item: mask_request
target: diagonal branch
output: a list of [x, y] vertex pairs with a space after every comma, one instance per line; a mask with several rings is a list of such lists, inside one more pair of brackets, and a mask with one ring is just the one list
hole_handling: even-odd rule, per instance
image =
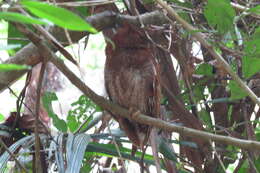
[[206, 40], [201, 32], [195, 32], [197, 31], [196, 28], [195, 28], [184, 20], [169, 6], [162, 0], [156, 0], [158, 4], [165, 9], [168, 13], [170, 17], [175, 19], [180, 23], [181, 23], [183, 27], [191, 33], [192, 33], [193, 37], [195, 37], [204, 47], [208, 49], [208, 50], [211, 54], [221, 65], [226, 71], [226, 72], [230, 74], [230, 75], [237, 83], [242, 90], [247, 93], [250, 98], [259, 106], [260, 106], [260, 100], [255, 94], [242, 80], [232, 69], [222, 56], [218, 53], [217, 52], [207, 40]]
[[121, 107], [113, 103], [98, 95], [87, 86], [70, 70], [66, 66], [62, 60], [57, 57], [53, 54], [54, 56], [50, 57], [50, 61], [57, 66], [58, 69], [77, 87], [88, 97], [92, 100], [98, 105], [104, 109], [109, 111], [113, 113], [124, 117], [130, 119], [137, 121], [141, 123], [154, 126], [158, 128], [163, 129], [170, 132], [177, 132], [181, 134], [186, 136], [199, 138], [208, 141], [210, 140], [224, 143], [225, 144], [233, 145], [244, 149], [255, 150], [260, 150], [260, 142], [250, 140], [246, 140], [235, 138], [229, 136], [217, 135], [202, 131], [173, 124], [167, 122], [156, 118], [152, 118], [146, 115], [142, 114], [135, 116], [131, 116], [131, 114], [128, 110]]
[[94, 102], [98, 105], [105, 110], [107, 110], [112, 113], [135, 121], [162, 129], [171, 132], [177, 132], [182, 135], [198, 138], [206, 141], [210, 141], [222, 142], [220, 143], [236, 146], [243, 149], [252, 150], [260, 150], [260, 142], [255, 141], [251, 140], [245, 140], [232, 137], [228, 136], [218, 135], [206, 132], [169, 123], [160, 119], [151, 117], [140, 113], [133, 117], [131, 112], [124, 108], [108, 100], [103, 97], [98, 95], [93, 91], [65, 65], [65, 63], [53, 53], [43, 40], [34, 33], [27, 29], [24, 25], [20, 24], [18, 28], [21, 32], [27, 36], [37, 47], [42, 56], [47, 57], [70, 81], [88, 97]]
[[[111, 28], [126, 21], [132, 24], [140, 26], [139, 20], [137, 16], [131, 16], [118, 14], [110, 11], [105, 11], [95, 15], [87, 17], [86, 20], [87, 21], [98, 30], [101, 31], [105, 29]], [[10, 58], [3, 63], [8, 64], [12, 64], [10, 63], [16, 64], [33, 66], [37, 64], [41, 61], [40, 54], [37, 48], [31, 43], [30, 43], [17, 52], [16, 55]], [[27, 72], [26, 70], [22, 71], [0, 72], [0, 92], [5, 89], [13, 83], [19, 78]], [[169, 22], [165, 17], [163, 13], [158, 11], [153, 12], [144, 14], [140, 16], [145, 25], [151, 24], [155, 24], [159, 25], [164, 24]], [[57, 40], [63, 43], [63, 46], [68, 46], [65, 34], [63, 29], [56, 27], [50, 30], [49, 32], [56, 37]], [[86, 32], [70, 32], [73, 44], [79, 40], [83, 37], [89, 33]], [[53, 48], [54, 53], [58, 48]]]

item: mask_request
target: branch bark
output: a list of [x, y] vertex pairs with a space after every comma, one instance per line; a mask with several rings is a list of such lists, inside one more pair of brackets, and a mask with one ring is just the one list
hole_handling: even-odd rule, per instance
[[132, 113], [126, 109], [108, 100], [103, 97], [98, 95], [93, 91], [79, 78], [68, 68], [60, 58], [58, 58], [46, 44], [46, 43], [33, 33], [29, 31], [22, 25], [20, 25], [19, 28], [38, 48], [41, 55], [48, 58], [70, 81], [88, 97], [94, 102], [102, 108], [120, 116], [145, 124], [159, 128], [171, 132], [177, 132], [182, 135], [191, 137], [195, 138], [199, 138], [206, 141], [211, 141], [222, 142], [220, 143], [236, 146], [240, 148], [245, 149], [252, 151], [256, 150], [260, 150], [260, 142], [250, 140], [246, 140], [235, 138], [228, 136], [219, 135], [213, 134], [199, 130], [197, 130], [169, 123], [160, 119], [151, 117], [140, 113], [132, 117]]
[[173, 124], [164, 121], [156, 118], [152, 118], [148, 116], [143, 114], [139, 114], [136, 116], [131, 116], [131, 112], [113, 103], [98, 95], [82, 82], [73, 72], [68, 69], [62, 60], [57, 58], [53, 56], [50, 60], [74, 85], [80, 89], [83, 93], [97, 104], [104, 109], [109, 111], [113, 113], [124, 117], [130, 119], [137, 121], [137, 122], [153, 126], [171, 132], [177, 132], [182, 135], [199, 138], [208, 141], [210, 140], [224, 143], [225, 144], [231, 145], [239, 147], [243, 149], [254, 150], [260, 150], [260, 142], [250, 140], [246, 140], [235, 138], [229, 136], [217, 135], [202, 131]]
[[[114, 27], [114, 26], [119, 25], [126, 21], [134, 25], [141, 25], [137, 16], [131, 16], [118, 14], [110, 11], [106, 11], [86, 18], [86, 22], [87, 21], [99, 31]], [[37, 48], [31, 43], [30, 43], [16, 53], [16, 55], [3, 62], [5, 64], [16, 64], [33, 66], [37, 64], [41, 61], [40, 54]], [[11, 71], [7, 72], [0, 72], [0, 93], [9, 86], [13, 84], [16, 80], [26, 73], [26, 71]], [[159, 25], [164, 24], [169, 22], [165, 17], [162, 12], [155, 11], [153, 12], [144, 14], [140, 16], [145, 25], [151, 24], [155, 24]], [[54, 27], [50, 31], [51, 34], [56, 37], [57, 40], [64, 44], [62, 46], [68, 46], [64, 30], [61, 28]], [[89, 33], [86, 32], [69, 32], [73, 43], [77, 42], [77, 41]], [[58, 50], [53, 48], [53, 52]]]

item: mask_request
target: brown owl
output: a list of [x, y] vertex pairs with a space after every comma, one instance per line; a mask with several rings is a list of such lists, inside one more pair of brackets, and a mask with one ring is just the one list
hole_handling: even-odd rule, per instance
[[[158, 117], [160, 108], [160, 89], [158, 73], [159, 68], [155, 59], [156, 54], [155, 51], [142, 30], [128, 24], [125, 24], [118, 29], [114, 35], [110, 38], [112, 42], [108, 42], [106, 49], [105, 80], [105, 86], [110, 99], [114, 102], [127, 109], [137, 110], [144, 114], [154, 117]], [[118, 115], [112, 115], [118, 122], [122, 130], [124, 130], [129, 139], [132, 141], [135, 146], [142, 148], [147, 142], [150, 133], [149, 126], [140, 124], [138, 123], [122, 117]]]

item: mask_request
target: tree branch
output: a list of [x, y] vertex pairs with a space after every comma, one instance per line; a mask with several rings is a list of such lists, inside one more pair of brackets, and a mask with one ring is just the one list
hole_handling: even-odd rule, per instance
[[167, 11], [170, 17], [175, 19], [180, 23], [181, 23], [183, 27], [191, 33], [192, 33], [193, 37], [195, 37], [204, 47], [208, 49], [208, 50], [211, 54], [221, 65], [225, 70], [236, 82], [243, 91], [247, 93], [250, 98], [259, 106], [260, 106], [260, 100], [255, 94], [241, 79], [232, 69], [222, 56], [218, 53], [216, 51], [212, 45], [211, 46], [205, 38], [204, 40], [204, 35], [200, 32], [194, 32], [197, 31], [194, 27], [181, 18], [175, 11], [162, 0], [156, 0], [157, 3], [163, 8]]
[[[116, 26], [114, 25], [119, 25], [126, 21], [134, 25], [141, 25], [137, 16], [131, 16], [118, 14], [110, 11], [106, 11], [86, 18], [86, 22], [87, 21], [98, 30], [100, 31]], [[17, 52], [16, 55], [10, 58], [3, 63], [6, 64], [16, 64], [33, 66], [39, 63], [41, 59], [40, 54], [37, 48], [31, 43], [30, 43]], [[0, 92], [5, 89], [13, 83], [19, 78], [27, 72], [25, 70], [23, 71], [0, 72]], [[140, 17], [145, 25], [151, 24], [155, 24], [159, 25], [167, 23], [169, 21], [165, 17], [162, 12], [156, 11], [144, 14], [140, 16]], [[61, 28], [55, 27], [50, 30], [50, 33], [56, 37], [56, 39], [63, 43], [63, 46], [68, 46], [68, 42], [67, 44], [64, 30]], [[73, 43], [77, 42], [77, 41], [89, 33], [86, 32], [71, 32], [70, 33]], [[53, 51], [57, 51], [57, 49], [53, 48]]]
[[186, 136], [199, 138], [208, 141], [210, 140], [224, 143], [225, 144], [233, 145], [244, 149], [255, 150], [260, 150], [260, 142], [250, 140], [246, 140], [235, 138], [228, 136], [217, 135], [202, 131], [180, 126], [166, 122], [165, 121], [142, 114], [135, 116], [131, 116], [131, 113], [127, 110], [111, 102], [100, 96], [95, 93], [87, 86], [71, 71], [66, 66], [63, 61], [55, 56], [51, 57], [49, 61], [53, 62], [62, 73], [77, 87], [88, 97], [92, 100], [98, 105], [104, 109], [109, 111], [114, 114], [122, 116], [125, 118], [131, 119], [141, 123], [153, 126], [171, 132], [177, 132], [181, 134]]
[[239, 147], [243, 149], [252, 150], [260, 150], [260, 142], [250, 140], [246, 140], [235, 138], [228, 136], [219, 135], [213, 134], [199, 130], [197, 130], [169, 123], [160, 119], [151, 117], [140, 113], [140, 114], [133, 116], [131, 112], [124, 108], [108, 100], [103, 97], [98, 95], [93, 91], [65, 65], [63, 61], [54, 54], [51, 49], [47, 46], [43, 40], [38, 41], [40, 38], [35, 34], [26, 29], [23, 25], [19, 25], [19, 29], [38, 47], [39, 51], [44, 57], [48, 57], [51, 62], [80, 90], [95, 103], [105, 110], [107, 110], [112, 113], [135, 121], [162, 129], [171, 132], [178, 132], [179, 134], [195, 138], [199, 138], [206, 141], [210, 141], [209, 140], [218, 142]]

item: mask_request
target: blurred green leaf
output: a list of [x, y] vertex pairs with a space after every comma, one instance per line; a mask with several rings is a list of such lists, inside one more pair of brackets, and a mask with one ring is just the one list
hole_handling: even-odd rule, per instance
[[222, 34], [227, 33], [227, 32], [232, 30], [233, 28], [233, 20], [235, 16], [235, 11], [230, 4], [230, 0], [217, 0], [219, 1], [213, 0], [208, 0], [208, 2], [204, 10], [204, 15], [206, 18], [209, 24], [210, 25], [215, 28]]
[[4, 115], [0, 113], [0, 122], [4, 121], [5, 119]]
[[67, 118], [67, 123], [68, 127], [71, 132], [75, 132], [79, 127], [79, 125], [78, 121], [77, 121], [75, 116], [71, 115], [68, 115]]
[[199, 65], [198, 65], [195, 71], [195, 74], [209, 76], [213, 76], [213, 68], [210, 64], [204, 63]]
[[51, 92], [45, 92], [42, 98], [43, 105], [47, 112], [49, 117], [52, 118], [54, 126], [59, 130], [63, 132], [67, 132], [67, 127], [68, 129], [66, 122], [62, 119], [59, 118], [54, 112], [52, 106], [52, 102], [58, 100], [58, 98], [55, 93]]
[[246, 57], [255, 58], [260, 57], [260, 27], [258, 27], [255, 31], [253, 35], [251, 37], [250, 35], [249, 41], [247, 41], [245, 42], [245, 46], [244, 51], [246, 55]]
[[231, 80], [230, 80], [228, 85], [230, 89], [231, 93], [231, 97], [229, 98], [234, 99], [241, 99], [247, 96], [247, 92], [246, 94], [238, 85], [235, 81]]
[[73, 13], [66, 9], [62, 8], [56, 6], [41, 2], [26, 0], [22, 0], [20, 3], [32, 13], [37, 16], [48, 20], [59, 26], [70, 30], [81, 31], [88, 31], [92, 33], [97, 33], [97, 30], [94, 28], [88, 23], [77, 15]]
[[255, 166], [258, 172], [260, 172], [260, 163], [259, 165], [260, 161], [260, 156], [258, 156], [258, 159], [254, 161]]
[[85, 17], [89, 16], [90, 14], [89, 9], [91, 9], [84, 6], [79, 6], [81, 7], [77, 7], [75, 8], [80, 16], [84, 18]]
[[[117, 150], [114, 145], [110, 144], [91, 143], [90, 143], [89, 144], [86, 151], [89, 152], [93, 152], [97, 155], [101, 156], [112, 157], [114, 156], [119, 157]], [[135, 156], [132, 156], [131, 154], [131, 150], [127, 148], [123, 147], [119, 147], [119, 151], [120, 151], [122, 157], [126, 159], [134, 161], [138, 161], [139, 162], [141, 160], [142, 152], [136, 152]], [[144, 156], [144, 163], [150, 164], [154, 164], [153, 157], [153, 156], [146, 154]]]
[[242, 163], [242, 165], [238, 171], [238, 173], [248, 173], [249, 165], [248, 160], [244, 160]]
[[247, 78], [251, 77], [251, 76], [260, 71], [260, 58], [255, 58], [243, 57], [242, 62], [242, 69], [244, 77]]
[[86, 163], [82, 163], [85, 164], [81, 167], [80, 172], [81, 173], [87, 173], [91, 172], [92, 168], [91, 165], [90, 165]]
[[89, 123], [92, 122], [93, 118], [93, 115], [98, 112], [101, 112], [101, 108], [94, 103], [87, 97], [85, 95], [81, 95], [78, 100], [72, 103], [71, 106], [72, 107], [71, 110], [69, 110], [67, 118], [68, 126], [71, 132], [73, 132], [83, 123], [85, 123], [80, 132], [87, 131], [87, 130], [92, 127], [89, 127]]
[[204, 96], [205, 98], [204, 91], [204, 90], [206, 86], [196, 85], [195, 85], [193, 89], [194, 98], [197, 104], [200, 100], [203, 100]]
[[0, 71], [3, 72], [7, 71], [20, 70], [29, 70], [32, 68], [29, 66], [24, 65], [12, 64], [0, 64]]
[[62, 132], [67, 132], [67, 127], [68, 129], [66, 122], [62, 119], [61, 119], [55, 114], [52, 119], [53, 119], [53, 124], [56, 128]]
[[45, 21], [35, 18], [23, 15], [19, 13], [9, 12], [0, 12], [0, 19], [3, 19], [9, 21], [24, 23], [29, 24], [35, 24], [46, 25], [49, 24]]
[[[7, 41], [8, 45], [13, 45], [11, 44], [17, 45], [21, 45], [21, 47], [22, 47], [29, 43], [29, 40], [15, 27], [10, 23], [8, 23], [8, 39]], [[9, 55], [12, 56], [19, 50], [19, 48], [15, 48], [17, 49], [8, 50]]]
[[51, 105], [53, 101], [57, 101], [58, 99], [58, 98], [55, 93], [51, 92], [45, 92], [42, 98], [44, 108], [45, 108], [48, 113], [50, 117], [54, 114], [52, 107], [52, 105]]
[[260, 27], [258, 27], [252, 36], [250, 36], [249, 40], [245, 42], [245, 46], [244, 49], [245, 55], [242, 60], [242, 68], [244, 77], [247, 78], [251, 77], [251, 76], [260, 71]]
[[198, 113], [199, 113], [199, 116], [200, 118], [203, 122], [208, 128], [212, 129], [212, 121], [210, 115], [205, 109], [201, 109]]
[[255, 13], [256, 14], [260, 14], [260, 5], [257, 6], [249, 9], [248, 12]]

